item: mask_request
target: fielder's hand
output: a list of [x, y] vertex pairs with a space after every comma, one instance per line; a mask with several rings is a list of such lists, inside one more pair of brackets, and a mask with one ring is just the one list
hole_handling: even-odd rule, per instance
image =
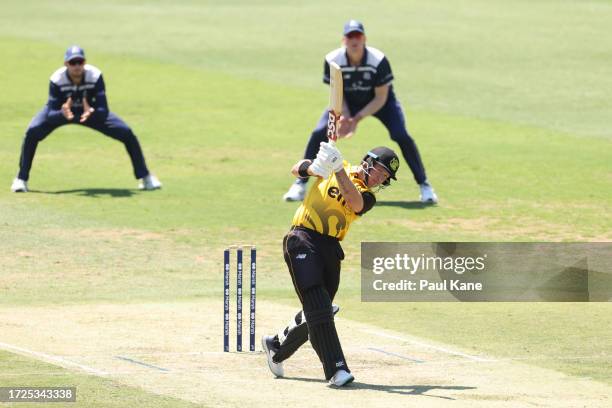
[[324, 164], [328, 166], [334, 173], [338, 172], [343, 169], [343, 158], [340, 152], [335, 145], [336, 144], [325, 142], [320, 143], [320, 149], [317, 158], [321, 155], [321, 158]]
[[64, 104], [63, 104], [61, 109], [62, 111], [63, 116], [69, 121], [71, 121], [74, 117], [74, 115], [71, 110], [72, 104], [72, 100], [70, 96]]
[[95, 110], [90, 106], [87, 100], [86, 95], [84, 95], [83, 98], [83, 113], [80, 118], [80, 123], [82, 123], [86, 122]]
[[338, 124], [338, 138], [350, 138], [355, 133], [356, 127], [357, 122], [353, 120], [353, 118], [341, 116]]

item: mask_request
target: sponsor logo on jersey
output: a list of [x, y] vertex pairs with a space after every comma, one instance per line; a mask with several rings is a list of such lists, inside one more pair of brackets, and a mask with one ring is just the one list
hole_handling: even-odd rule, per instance
[[344, 206], [346, 205], [346, 201], [343, 196], [338, 187], [332, 186], [333, 187], [329, 187], [327, 193], [329, 197], [334, 198]]

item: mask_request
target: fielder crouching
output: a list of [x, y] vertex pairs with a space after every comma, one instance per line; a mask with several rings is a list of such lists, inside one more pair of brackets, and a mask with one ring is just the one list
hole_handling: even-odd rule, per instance
[[333, 143], [322, 142], [315, 161], [301, 160], [293, 166], [292, 173], [297, 177], [318, 177], [295, 214], [290, 232], [284, 237], [283, 246], [284, 255], [295, 289], [303, 308], [285, 329], [275, 336], [263, 336], [262, 343], [272, 373], [281, 378], [284, 374], [282, 362], [288, 358], [309, 339], [323, 366], [325, 377], [331, 385], [340, 387], [354, 380], [346, 361], [334, 323], [334, 316], [338, 307], [332, 307], [332, 302], [338, 289], [341, 265], [344, 255], [340, 242], [345, 236], [352, 222], [370, 210], [376, 204], [375, 189], [388, 185], [395, 176], [400, 163], [397, 155], [387, 147], [376, 147], [365, 155], [360, 166], [353, 167], [343, 160], [341, 154]]
[[86, 64], [85, 53], [83, 49], [75, 45], [68, 48], [64, 57], [64, 66], [54, 72], [50, 78], [48, 103], [31, 121], [23, 139], [19, 164], [19, 171], [11, 186], [12, 192], [27, 192], [30, 172], [38, 144], [57, 128], [70, 124], [86, 126], [118, 141], [123, 143], [131, 161], [135, 178], [140, 179], [139, 189], [152, 190], [161, 188], [162, 184], [147, 168], [139, 141], [129, 126], [118, 116], [109, 110], [107, 100], [104, 80], [101, 71], [94, 66]]

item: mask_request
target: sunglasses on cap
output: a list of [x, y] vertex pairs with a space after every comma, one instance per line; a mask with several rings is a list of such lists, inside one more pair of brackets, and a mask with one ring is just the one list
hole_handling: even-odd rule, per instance
[[82, 65], [84, 64], [84, 60], [82, 59], [74, 59], [69, 61], [68, 60], [68, 64], [72, 66], [78, 65]]
[[347, 39], [348, 38], [351, 39], [356, 38], [354, 39], [359, 39], [363, 37], [364, 34], [358, 31], [353, 31], [346, 34]]

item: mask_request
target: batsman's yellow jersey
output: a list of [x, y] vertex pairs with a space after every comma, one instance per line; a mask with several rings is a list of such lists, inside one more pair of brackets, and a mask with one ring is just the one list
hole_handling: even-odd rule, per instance
[[[314, 184], [310, 189], [303, 202], [296, 212], [293, 218], [292, 225], [305, 227], [313, 230], [325, 235], [329, 235], [342, 240], [346, 234], [352, 222], [360, 216], [351, 209], [341, 193], [335, 174], [332, 174], [328, 179], [316, 178]], [[357, 171], [353, 171], [350, 165], [345, 160], [343, 164], [348, 174], [350, 179], [360, 193], [368, 192], [372, 193], [367, 187], [365, 183], [357, 177]]]

